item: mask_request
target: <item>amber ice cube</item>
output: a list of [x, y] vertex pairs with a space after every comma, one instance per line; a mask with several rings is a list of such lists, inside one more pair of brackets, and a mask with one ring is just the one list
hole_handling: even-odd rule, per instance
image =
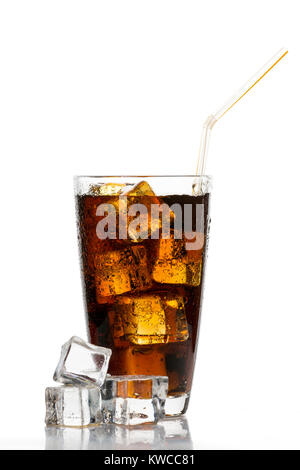
[[[145, 217], [141, 214], [141, 223], [140, 236], [146, 239], [146, 235], [150, 238], [152, 234], [159, 233], [165, 221], [167, 228], [174, 221], [175, 215], [171, 209], [164, 203], [165, 210], [160, 214], [158, 211], [157, 217], [152, 214], [151, 209], [153, 205], [162, 207], [162, 201], [155, 193], [151, 187], [146, 181], [142, 181], [135, 186], [129, 191], [126, 194], [131, 205], [132, 204], [144, 204], [147, 209], [147, 216]], [[137, 237], [135, 233], [132, 232], [129, 225], [128, 233], [132, 240], [133, 241], [139, 241], [140, 237]], [[129, 224], [131, 220], [129, 217]]]
[[187, 249], [191, 243], [190, 239], [184, 237], [181, 239], [175, 239], [173, 233], [169, 239], [159, 239], [156, 258], [153, 264], [152, 275], [154, 281], [163, 284], [183, 284], [191, 286], [200, 286], [201, 276], [202, 257], [203, 243], [203, 238], [202, 234], [198, 234], [195, 243], [195, 249]]
[[[116, 211], [116, 214], [120, 217], [117, 221], [117, 228], [122, 234], [121, 238], [128, 238], [132, 243], [140, 242], [146, 238], [150, 238], [152, 233], [159, 233], [162, 227], [163, 220], [168, 227], [174, 219], [174, 214], [167, 205], [161, 206], [161, 200], [156, 195], [149, 184], [145, 181], [141, 181], [129, 190], [118, 193], [110, 193], [113, 195], [106, 202], [113, 205]], [[142, 213], [139, 212], [129, 215], [130, 207], [136, 204], [143, 205], [145, 209]], [[158, 212], [157, 216], [151, 216], [151, 211], [152, 205], [159, 207], [164, 209], [162, 213]]]
[[105, 196], [118, 195], [122, 193], [125, 189], [127, 186], [127, 184], [119, 183], [101, 183], [99, 184], [90, 186], [90, 193], [94, 195], [95, 196]]
[[147, 287], [151, 284], [151, 277], [149, 273], [147, 259], [146, 249], [142, 246], [131, 246], [124, 248], [100, 253], [95, 256], [95, 276], [96, 292], [99, 303], [103, 303], [103, 297], [122, 294], [128, 292]]
[[[137, 184], [125, 194], [128, 196], [133, 196], [131, 197], [142, 196], [149, 196], [156, 197], [156, 195], [149, 184], [145, 181], [142, 181]], [[157, 197], [157, 202], [159, 202], [159, 200]]]
[[134, 344], [143, 345], [159, 343], [164, 343], [184, 341], [189, 337], [188, 328], [184, 305], [184, 300], [182, 296], [165, 292], [163, 293], [145, 293], [133, 296], [123, 296], [117, 299], [119, 318], [119, 335], [122, 330], [125, 339]]
[[137, 242], [143, 239], [148, 238], [151, 234], [151, 228], [156, 231], [159, 230], [159, 221], [154, 222], [154, 220], [152, 224], [151, 215], [151, 204], [160, 204], [159, 200], [150, 186], [146, 181], [142, 181], [136, 185], [129, 191], [126, 194], [128, 207], [134, 204], [143, 204], [148, 211], [139, 215], [139, 229], [137, 230], [131, 225], [135, 217], [133, 216], [128, 216], [128, 235], [132, 241]]

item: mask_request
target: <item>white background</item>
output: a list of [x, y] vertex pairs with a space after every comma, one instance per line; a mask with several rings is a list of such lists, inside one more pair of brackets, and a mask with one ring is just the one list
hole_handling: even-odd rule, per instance
[[208, 173], [213, 175], [212, 222], [204, 305], [193, 395], [187, 417], [195, 448], [216, 449], [254, 448], [300, 448], [299, 303], [299, 177], [299, 2], [289, 0], [211, 1], [173, 0], [80, 1], [72, 0], [2, 0], [0, 4], [0, 68], [1, 274], [1, 355], [0, 446], [4, 448], [44, 448], [44, 388], [51, 383], [61, 344], [73, 334], [85, 335], [78, 260], [72, 178], [74, 174], [190, 174], [194, 172], [202, 122], [279, 49], [286, 45], [289, 49], [288, 56], [215, 126], [213, 131], [209, 157]]

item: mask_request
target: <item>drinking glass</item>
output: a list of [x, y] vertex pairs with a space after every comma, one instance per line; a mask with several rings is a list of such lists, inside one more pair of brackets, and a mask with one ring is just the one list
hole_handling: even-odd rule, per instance
[[113, 349], [108, 372], [115, 375], [168, 375], [169, 389], [165, 407], [167, 415], [174, 416], [184, 414], [187, 408], [191, 391], [197, 348], [202, 301], [209, 228], [209, 210], [211, 179], [207, 176], [105, 176], [76, 176], [75, 183], [77, 217], [84, 300], [89, 339], [92, 343]]

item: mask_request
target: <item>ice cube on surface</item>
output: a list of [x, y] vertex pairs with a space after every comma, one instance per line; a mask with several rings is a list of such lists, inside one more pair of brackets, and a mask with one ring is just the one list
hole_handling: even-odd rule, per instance
[[128, 292], [144, 288], [150, 285], [152, 281], [148, 267], [147, 254], [144, 246], [130, 246], [118, 250], [114, 250], [100, 253], [95, 256], [95, 278], [97, 299], [99, 299], [99, 303], [103, 301], [103, 297], [122, 294]]
[[168, 391], [168, 377], [162, 376], [129, 375], [127, 376], [111, 376], [107, 378], [101, 390], [102, 398], [102, 414], [104, 422], [127, 425], [133, 425], [154, 422], [164, 418], [165, 414], [164, 407]]
[[123, 334], [125, 339], [134, 344], [142, 345], [160, 343], [167, 343], [187, 340], [189, 335], [183, 297], [169, 292], [143, 293], [132, 296], [123, 296], [117, 299], [115, 318], [114, 322], [118, 325], [117, 329], [119, 337]]
[[45, 394], [46, 410], [45, 422], [48, 425], [79, 427], [98, 424], [101, 423], [101, 394], [99, 386], [89, 386], [71, 385], [69, 384], [56, 387], [52, 387], [46, 388]]
[[110, 349], [91, 344], [78, 337], [74, 336], [62, 346], [61, 352], [61, 356], [53, 377], [55, 381], [67, 384], [93, 384], [99, 387], [102, 385], [105, 379], [111, 354], [112, 353]]
[[157, 251], [156, 258], [153, 264], [152, 275], [154, 281], [163, 284], [183, 284], [191, 286], [196, 286], [200, 285], [201, 277], [202, 255], [202, 244], [200, 249], [200, 243], [196, 244], [197, 249], [193, 250], [187, 250], [186, 247], [191, 242], [185, 239], [175, 239], [173, 234], [171, 238], [163, 239], [159, 239], [157, 242], [158, 246]]

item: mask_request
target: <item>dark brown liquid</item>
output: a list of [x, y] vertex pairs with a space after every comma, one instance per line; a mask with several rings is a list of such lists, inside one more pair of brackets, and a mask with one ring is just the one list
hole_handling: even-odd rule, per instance
[[[128, 374], [159, 375], [169, 375], [169, 394], [174, 396], [189, 392], [191, 388], [197, 344], [203, 287], [207, 245], [209, 194], [202, 196], [172, 195], [158, 198], [169, 205], [176, 203], [181, 205], [184, 214], [184, 204], [192, 204], [194, 209], [197, 204], [201, 204], [204, 212], [204, 245], [198, 258], [199, 252], [192, 253], [201, 264], [201, 279], [199, 285], [188, 285], [184, 282], [175, 284], [178, 266], [174, 260], [174, 278], [171, 283], [164, 282], [164, 274], [159, 272], [155, 280], [151, 278], [158, 253], [159, 240], [148, 239], [137, 243], [127, 240], [101, 240], [97, 237], [96, 228], [99, 219], [96, 215], [96, 210], [99, 205], [112, 200], [112, 196], [77, 195], [77, 205], [83, 282], [89, 338], [92, 343], [113, 349], [108, 373], [122, 375]], [[178, 319], [175, 327], [170, 319], [169, 336], [153, 336], [142, 340], [147, 344], [137, 344], [140, 340], [137, 332], [132, 333], [130, 324], [120, 323], [120, 318], [124, 320], [124, 308], [133, 305], [134, 299], [138, 299], [137, 305], [141, 295], [151, 302], [157, 298], [171, 300], [170, 306], [173, 306], [172, 300], [181, 299], [180, 304], [184, 316], [183, 323], [178, 327]], [[101, 264], [103, 259], [107, 259], [107, 253], [115, 252], [119, 257], [116, 263], [117, 269], [124, 270], [124, 262], [121, 258], [128, 248], [135, 247], [125, 262], [130, 263], [136, 256], [135, 252], [146, 254], [146, 260], [137, 273], [133, 263], [129, 271], [133, 290], [115, 295], [109, 295], [102, 277], [106, 275]], [[150, 274], [151, 282], [144, 279], [143, 274], [144, 269]], [[195, 209], [191, 221], [194, 231], [196, 228]], [[177, 342], [175, 328], [181, 328]], [[145, 196], [141, 196], [139, 202], [145, 203]], [[120, 282], [127, 283], [126, 276]], [[167, 270], [165, 278], [168, 282]], [[137, 318], [133, 315], [127, 318]], [[135, 197], [135, 204], [139, 198]], [[109, 278], [107, 282], [112, 286]], [[123, 325], [127, 332], [125, 335]]]

